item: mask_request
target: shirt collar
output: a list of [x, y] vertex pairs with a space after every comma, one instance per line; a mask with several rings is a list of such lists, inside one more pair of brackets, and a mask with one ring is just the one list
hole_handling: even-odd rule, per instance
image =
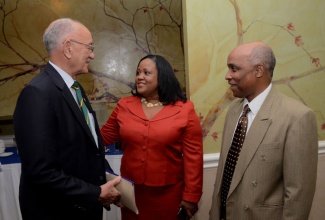
[[272, 83], [270, 83], [268, 87], [261, 93], [257, 96], [250, 102], [245, 98], [244, 100], [243, 107], [243, 109], [245, 105], [248, 104], [251, 111], [250, 112], [254, 115], [256, 115], [258, 112], [266, 97], [270, 91], [272, 86]]
[[73, 84], [75, 80], [67, 73], [64, 71], [59, 67], [50, 61], [48, 62], [53, 66], [63, 79], [66, 84], [69, 87], [67, 88], [71, 88], [71, 87]]

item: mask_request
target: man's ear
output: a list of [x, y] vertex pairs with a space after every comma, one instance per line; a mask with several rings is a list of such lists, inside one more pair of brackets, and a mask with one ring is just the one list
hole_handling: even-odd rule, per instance
[[71, 57], [71, 42], [69, 41], [65, 41], [63, 45], [63, 52], [66, 58], [70, 59]]
[[264, 65], [260, 64], [255, 66], [255, 71], [254, 69], [255, 73], [255, 76], [259, 78], [260, 78], [264, 75], [262, 74], [265, 74], [265, 69]]

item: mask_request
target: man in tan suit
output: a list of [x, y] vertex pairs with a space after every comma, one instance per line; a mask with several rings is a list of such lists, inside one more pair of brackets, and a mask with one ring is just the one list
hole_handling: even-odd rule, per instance
[[[225, 219], [230, 220], [307, 220], [308, 218], [315, 190], [318, 153], [318, 143], [316, 119], [313, 111], [304, 105], [277, 92], [271, 82], [276, 61], [271, 48], [261, 41], [240, 45], [229, 54], [227, 64], [229, 69], [226, 75], [226, 79], [230, 85], [234, 96], [239, 98], [234, 101], [229, 108], [225, 121], [220, 159], [214, 189], [210, 214], [210, 220]], [[225, 206], [221, 207], [221, 191], [226, 159], [238, 119], [246, 103], [251, 110], [248, 114], [248, 127], [245, 140], [239, 155], [226, 199]]]

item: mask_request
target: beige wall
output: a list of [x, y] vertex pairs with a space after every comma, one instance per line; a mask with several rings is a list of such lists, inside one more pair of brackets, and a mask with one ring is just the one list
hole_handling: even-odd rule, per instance
[[325, 75], [325, 25], [324, 21], [325, 1], [321, 0], [275, 0], [271, 1], [267, 0], [248, 0], [244, 1], [230, 0], [221, 1], [211, 0], [200, 1], [194, 0], [183, 0], [184, 31], [185, 35], [185, 63], [187, 78], [187, 89], [198, 113], [201, 115], [202, 125], [205, 134], [204, 145], [204, 153], [220, 152], [220, 147], [224, 117], [230, 102], [233, 98], [228, 85], [224, 78], [227, 70], [226, 61], [229, 52], [239, 44], [254, 41], [263, 41], [273, 48], [277, 61], [273, 79], [273, 83], [278, 90], [300, 101], [314, 110], [317, 116], [319, 140], [325, 140], [325, 106], [324, 97]]
[[[316, 190], [312, 207], [310, 215], [309, 220], [318, 220], [325, 219], [325, 211], [324, 207], [325, 195], [325, 172], [323, 172], [325, 169], [325, 154], [321, 154], [323, 155], [319, 155], [318, 162], [318, 172]], [[209, 212], [212, 200], [213, 187], [215, 179], [217, 167], [212, 168], [208, 168], [204, 169], [204, 178], [203, 195], [200, 202], [199, 206], [199, 210], [195, 217], [195, 220], [207, 220], [209, 217]]]

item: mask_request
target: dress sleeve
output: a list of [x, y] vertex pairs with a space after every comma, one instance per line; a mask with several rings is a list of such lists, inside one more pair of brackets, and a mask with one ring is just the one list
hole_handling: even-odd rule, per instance
[[110, 116], [106, 122], [100, 130], [101, 135], [105, 146], [112, 144], [118, 141], [119, 141], [119, 129], [118, 116], [120, 106], [119, 102], [117, 105]]
[[202, 130], [199, 119], [194, 109], [194, 105], [191, 101], [187, 101], [188, 109], [188, 122], [183, 135], [182, 141], [184, 164], [184, 168], [185, 188], [183, 194], [183, 200], [191, 202], [199, 202], [202, 194], [203, 180], [203, 147]]

